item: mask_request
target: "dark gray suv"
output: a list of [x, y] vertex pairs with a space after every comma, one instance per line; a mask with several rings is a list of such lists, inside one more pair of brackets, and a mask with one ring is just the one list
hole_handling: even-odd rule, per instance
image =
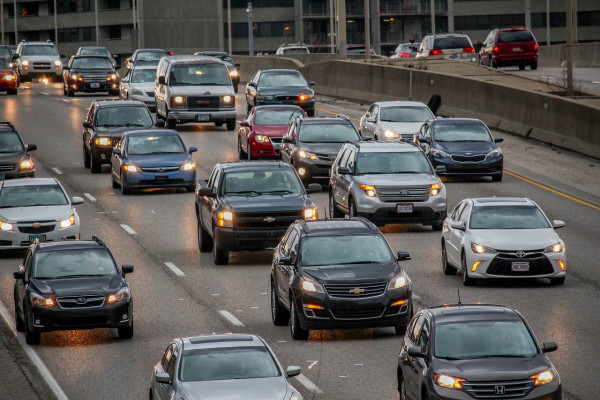
[[35, 166], [34, 162], [28, 152], [38, 149], [35, 144], [24, 144], [20, 136], [11, 122], [0, 122], [0, 180], [11, 178], [20, 178], [33, 177], [35, 174]]

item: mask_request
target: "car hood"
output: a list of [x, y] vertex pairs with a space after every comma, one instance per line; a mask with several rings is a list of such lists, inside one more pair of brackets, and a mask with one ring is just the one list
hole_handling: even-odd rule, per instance
[[301, 142], [298, 149], [319, 154], [324, 154], [335, 157], [344, 143], [307, 143]]
[[240, 195], [238, 196], [230, 196], [222, 198], [222, 206], [235, 212], [254, 212], [285, 211], [302, 210], [309, 207], [314, 207], [314, 204], [307, 195], [269, 195], [251, 196]]
[[447, 374], [452, 376], [459, 377], [471, 382], [478, 381], [505, 381], [525, 379], [550, 367], [550, 363], [544, 360], [543, 355], [538, 354], [531, 358], [527, 357], [521, 358], [507, 358], [503, 357], [463, 360], [450, 360], [436, 359], [432, 365], [434, 370], [440, 374]]
[[16, 207], [8, 208], [4, 208], [0, 209], [0, 219], [3, 221], [12, 223], [21, 222], [57, 221], [69, 218], [73, 213], [73, 209], [71, 205], [55, 205], [51, 206]]
[[7, 162], [5, 163], [12, 162], [16, 162], [21, 161], [22, 157], [26, 155], [26, 152], [23, 150], [19, 151], [18, 151], [7, 153], [0, 153], [0, 162]]
[[185, 393], [185, 398], [196, 400], [281, 400], [285, 398], [288, 391], [288, 386], [286, 381], [281, 377], [273, 377], [269, 378], [245, 379], [190, 382], [180, 382], [180, 387]]
[[14, 70], [10, 68], [5, 68], [7, 69], [0, 69], [0, 74], [3, 75], [14, 73]]
[[51, 56], [45, 56], [25, 55], [27, 56], [22, 56], [21, 55], [20, 60], [26, 60], [36, 62], [34, 61], [48, 62], [52, 62], [60, 59], [59, 55]]
[[364, 264], [317, 266], [302, 266], [302, 272], [323, 283], [349, 283], [357, 281], [363, 282], [373, 282], [388, 281], [401, 272], [400, 266], [394, 262], [383, 264]]
[[218, 86], [209, 85], [209, 86], [198, 85], [190, 86], [179, 86], [175, 85], [173, 86], [169, 86], [169, 90], [172, 95], [181, 95], [198, 97], [205, 96], [213, 96], [230, 95], [234, 95], [233, 91], [233, 87], [228, 85]]
[[286, 133], [288, 129], [288, 125], [280, 126], [258, 125], [253, 125], [253, 133], [260, 134], [271, 137], [283, 137], [285, 133]]
[[136, 155], [127, 155], [127, 158], [138, 166], [143, 168], [146, 167], [174, 166], [179, 166], [191, 159], [190, 155], [186, 152], [187, 153], [167, 154]]
[[427, 185], [439, 182], [439, 178], [436, 175], [421, 173], [415, 174], [373, 174], [357, 175], [354, 177], [357, 184], [361, 184], [386, 187], [387, 186], [394, 186], [423, 185]]
[[125, 131], [128, 131], [144, 129], [149, 129], [153, 127], [129, 127], [125, 126], [115, 127], [106, 127], [96, 126], [95, 131], [97, 136], [108, 137], [112, 139], [120, 139], [122, 135]]
[[497, 230], [493, 229], [471, 229], [470, 233], [472, 241], [482, 245], [496, 249], [507, 250], [539, 250], [555, 244], [560, 240], [554, 229], [550, 228], [544, 229], [501, 229]]
[[434, 147], [446, 152], [451, 153], [468, 153], [466, 152], [475, 153], [487, 153], [497, 148], [493, 142], [478, 142], [474, 141], [472, 142], [436, 142]]
[[282, 87], [262, 88], [262, 87], [257, 89], [257, 92], [262, 95], [297, 95], [306, 94], [310, 95], [314, 94], [314, 91], [308, 87]]
[[397, 122], [379, 121], [380, 131], [383, 132], [389, 130], [403, 135], [414, 134], [418, 133], [421, 127], [423, 126], [424, 122]]
[[81, 69], [77, 68], [79, 69], [72, 69], [71, 72], [72, 74], [89, 75], [107, 75], [116, 74], [115, 70], [109, 69]]
[[121, 285], [122, 279], [119, 274], [102, 277], [75, 278], [55, 279], [51, 279], [43, 280], [32, 278], [30, 283], [42, 294], [47, 295], [54, 294], [58, 297], [67, 296], [74, 296], [90, 294], [105, 294], [109, 292], [115, 292], [119, 290]]

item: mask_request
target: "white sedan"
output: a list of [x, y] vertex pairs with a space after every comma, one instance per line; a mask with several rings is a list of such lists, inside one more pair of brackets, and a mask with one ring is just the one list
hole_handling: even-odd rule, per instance
[[413, 136], [418, 133], [424, 123], [429, 120], [435, 119], [435, 116], [428, 106], [422, 103], [413, 101], [385, 101], [372, 104], [367, 111], [361, 118], [359, 126], [359, 130], [362, 136], [366, 138], [372, 138], [375, 140], [394, 140], [413, 141]]
[[549, 278], [551, 285], [562, 285], [565, 280], [566, 258], [565, 245], [554, 230], [565, 226], [563, 221], [555, 220], [551, 222], [535, 202], [526, 198], [499, 198], [488, 198], [466, 199], [460, 202], [444, 221], [442, 233], [442, 265], [445, 275], [453, 275], [459, 270], [462, 274], [463, 285], [473, 285], [477, 279], [496, 278]]

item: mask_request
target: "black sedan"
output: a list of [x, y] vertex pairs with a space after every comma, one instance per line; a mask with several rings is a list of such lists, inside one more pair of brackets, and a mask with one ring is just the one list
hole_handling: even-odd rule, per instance
[[63, 87], [64, 95], [72, 97], [77, 92], [85, 92], [89, 93], [96, 92], [107, 92], [112, 95], [119, 95], [119, 76], [110, 58], [105, 56], [79, 55], [71, 57], [68, 65], [63, 68]]
[[261, 105], [288, 104], [296, 105], [304, 109], [309, 116], [315, 116], [315, 94], [311, 87], [316, 84], [311, 81], [307, 81], [299, 71], [290, 69], [259, 70], [246, 87], [246, 96], [248, 113], [255, 106]]
[[442, 166], [446, 169], [438, 175], [453, 176], [491, 176], [493, 181], [501, 181], [503, 174], [503, 154], [496, 144], [504, 140], [500, 138], [494, 138], [485, 124], [481, 121], [476, 119], [454, 118], [429, 120], [421, 128], [415, 139], [418, 144], [428, 156], [434, 167]]
[[492, 305], [463, 305], [459, 304], [420, 309], [412, 319], [407, 329], [399, 355], [397, 373], [400, 399], [427, 400], [449, 400], [494, 399], [557, 400], [562, 399], [560, 378], [556, 369], [544, 354], [558, 349], [555, 342], [538, 343], [531, 328], [519, 313], [507, 307]]
[[412, 314], [412, 289], [410, 280], [397, 261], [410, 260], [409, 254], [401, 251], [395, 257], [383, 235], [375, 225], [363, 218], [310, 221], [298, 221], [291, 225], [283, 239], [275, 250], [271, 270], [271, 298], [272, 322], [277, 325], [289, 325], [292, 338], [296, 340], [308, 339], [310, 329], [372, 328], [377, 327], [395, 327], [397, 335], [403, 334]]
[[112, 253], [100, 239], [95, 237], [88, 241], [69, 241], [41, 243], [37, 241], [27, 250], [23, 264], [13, 274], [15, 279], [14, 290], [14, 300], [16, 327], [19, 332], [25, 332], [26, 342], [33, 345], [39, 344], [41, 340], [41, 332], [60, 330], [102, 328], [117, 328], [120, 339], [130, 339], [133, 335], [133, 305], [129, 285], [124, 279], [125, 274], [133, 272], [133, 265], [124, 265], [119, 269]]

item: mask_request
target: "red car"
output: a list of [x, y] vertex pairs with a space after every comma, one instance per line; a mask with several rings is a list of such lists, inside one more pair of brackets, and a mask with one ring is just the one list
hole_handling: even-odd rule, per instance
[[538, 61], [538, 43], [530, 30], [526, 28], [500, 28], [490, 32], [482, 46], [479, 53], [479, 58], [480, 64], [489, 66], [494, 68], [506, 66], [518, 66], [520, 70], [524, 70], [527, 65], [533, 70], [537, 69]]
[[287, 131], [290, 123], [296, 116], [307, 116], [306, 112], [301, 108], [293, 105], [264, 105], [262, 106], [255, 106], [250, 112], [246, 120], [241, 122], [238, 134], [238, 152], [240, 159], [272, 158], [280, 156], [280, 149], [282, 138]]
[[0, 59], [0, 91], [6, 91], [10, 95], [17, 95], [17, 76], [14, 71], [9, 65], [5, 59]]

